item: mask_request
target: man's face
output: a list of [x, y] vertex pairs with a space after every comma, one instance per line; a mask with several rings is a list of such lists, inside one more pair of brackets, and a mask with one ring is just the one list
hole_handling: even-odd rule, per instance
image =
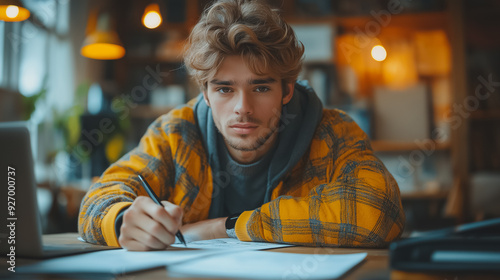
[[282, 105], [288, 103], [292, 96], [293, 84], [287, 85], [289, 94], [283, 97], [282, 83], [280, 78], [271, 74], [259, 76], [250, 71], [241, 56], [227, 56], [216, 74], [208, 80], [207, 89], [204, 93], [204, 98], [211, 108], [215, 124], [223, 136], [229, 149], [235, 152], [269, 151], [272, 141], [268, 141], [277, 131], [281, 114]]

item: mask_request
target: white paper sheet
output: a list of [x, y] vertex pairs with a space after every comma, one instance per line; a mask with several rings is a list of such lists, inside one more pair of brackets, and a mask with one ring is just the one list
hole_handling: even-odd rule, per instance
[[285, 279], [289, 278], [298, 279], [324, 279], [338, 278], [359, 263], [366, 257], [366, 253], [341, 255], [305, 254], [282, 253], [257, 250], [285, 247], [290, 245], [283, 244], [252, 242], [242, 242], [235, 239], [217, 239], [213, 240], [188, 243], [188, 248], [198, 248], [203, 250], [181, 250], [177, 249], [161, 251], [133, 252], [123, 249], [103, 251], [46, 260], [29, 265], [16, 267], [16, 272], [25, 273], [54, 274], [86, 274], [90, 275], [97, 274], [116, 275], [166, 266], [170, 276], [233, 277], [255, 279]]
[[362, 261], [366, 257], [366, 253], [336, 255], [312, 254], [298, 254], [260, 251], [245, 251], [215, 255], [208, 258], [193, 260], [185, 263], [173, 264], [167, 268], [168, 276], [198, 276], [218, 278], [272, 279], [334, 279], [340, 277]]
[[[293, 246], [293, 245], [273, 243], [259, 242], [244, 242], [234, 238], [219, 238], [221, 239], [204, 240], [187, 243], [187, 248], [204, 249], [212, 249], [235, 250], [264, 250], [276, 248], [286, 247]], [[181, 243], [176, 243], [170, 246], [175, 247], [184, 248], [185, 246]]]
[[41, 261], [35, 264], [17, 267], [16, 271], [22, 273], [66, 273], [70, 274], [79, 273], [89, 273], [118, 274], [160, 267], [193, 259], [206, 257], [210, 255], [220, 253], [220, 250], [173, 250], [140, 252], [128, 251], [124, 249], [109, 250], [58, 258]]

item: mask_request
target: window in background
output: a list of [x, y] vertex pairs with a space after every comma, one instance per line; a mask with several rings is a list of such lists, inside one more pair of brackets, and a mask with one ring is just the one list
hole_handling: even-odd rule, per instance
[[23, 0], [23, 3], [32, 13], [31, 17], [36, 17], [38, 22], [39, 22], [45, 27], [51, 29], [55, 27], [56, 23], [56, 17], [59, 10], [60, 6], [65, 6], [69, 5], [69, 1], [44, 0]]
[[[5, 64], [4, 73], [7, 80], [5, 84], [18, 91], [25, 97], [30, 97], [30, 105], [26, 114], [30, 119], [32, 126], [32, 140], [36, 143], [38, 148], [33, 149], [37, 169], [48, 168], [44, 166], [46, 159], [63, 145], [54, 139], [53, 126], [55, 110], [60, 116], [72, 105], [74, 89], [74, 60], [69, 33], [70, 24], [69, 15], [70, 1], [42, 0], [29, 0], [22, 3], [33, 13], [29, 20], [19, 23], [5, 24], [4, 54]], [[39, 181], [50, 180], [46, 177], [54, 176], [46, 169], [36, 173]]]
[[20, 61], [19, 92], [25, 96], [32, 96], [39, 92], [42, 90], [44, 77], [46, 76], [47, 72], [47, 49], [48, 35], [46, 31], [41, 28], [36, 26], [31, 22], [27, 21], [23, 25], [21, 32], [21, 47]]
[[42, 0], [28, 0], [23, 2], [27, 8], [33, 11], [31, 19], [23, 23], [18, 35], [17, 49], [19, 68], [19, 77], [15, 85], [23, 95], [29, 97], [46, 90], [44, 106], [37, 107], [32, 117], [36, 118], [35, 122], [43, 122], [51, 114], [46, 114], [54, 109], [61, 112], [70, 107], [73, 100], [74, 84], [73, 70], [74, 62], [69, 33], [70, 19], [69, 13], [70, 1]]
[[22, 22], [0, 22], [0, 74], [0, 88], [17, 91], [19, 68], [19, 53], [17, 49], [15, 44], [18, 40], [19, 36], [18, 36]]
[[[7, 77], [9, 84], [23, 95], [29, 97], [34, 106], [30, 116], [30, 128], [35, 168], [36, 182], [53, 187], [57, 187], [65, 183], [64, 173], [69, 163], [64, 161], [54, 162], [54, 155], [64, 147], [64, 141], [55, 128], [55, 119], [71, 108], [75, 89], [74, 80], [74, 53], [71, 48], [70, 27], [70, 5], [81, 1], [41, 0], [24, 0], [23, 4], [32, 12], [30, 19], [24, 22], [15, 24], [5, 24], [5, 34], [11, 34], [11, 36], [4, 36], [4, 59], [8, 60], [3, 72]], [[58, 219], [65, 222], [53, 222], [45, 205], [52, 205], [52, 196], [46, 196], [43, 191], [39, 191], [38, 200], [43, 224], [52, 226], [43, 228], [44, 232], [59, 232], [66, 221], [66, 213], [57, 213]], [[44, 95], [35, 95], [44, 91]], [[61, 206], [57, 209], [66, 209]], [[57, 111], [57, 115], [52, 113]]]
[[1, 21], [0, 22], [0, 88], [3, 87], [4, 79], [4, 47], [5, 29], [4, 31], [5, 26], [5, 22]]
[[66, 1], [60, 3], [54, 0], [25, 0], [24, 4], [32, 13], [31, 20], [24, 22], [19, 36], [18, 49], [20, 53], [19, 79], [18, 86], [20, 92], [25, 96], [31, 96], [43, 90], [44, 86], [49, 86], [43, 82], [50, 74], [50, 66], [55, 62], [49, 51], [53, 47], [51, 43], [56, 36], [63, 40], [59, 35], [56, 28], [56, 20], [61, 10], [63, 10], [70, 4]]

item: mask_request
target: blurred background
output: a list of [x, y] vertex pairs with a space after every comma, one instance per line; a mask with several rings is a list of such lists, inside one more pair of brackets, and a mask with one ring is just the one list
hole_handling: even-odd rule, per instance
[[[347, 112], [372, 139], [372, 147], [394, 176], [400, 188], [407, 219], [405, 234], [500, 216], [500, 35], [500, 2], [493, 0], [331, 0], [266, 0], [282, 13], [306, 48], [301, 78], [309, 81], [326, 108], [338, 108]], [[42, 0], [0, 0], [0, 122], [26, 120], [31, 132], [40, 207], [45, 233], [76, 231], [80, 201], [90, 185], [108, 166], [137, 145], [148, 125], [159, 116], [197, 96], [199, 89], [189, 78], [182, 63], [182, 55], [186, 38], [210, 0], [102, 0], [98, 1]]]

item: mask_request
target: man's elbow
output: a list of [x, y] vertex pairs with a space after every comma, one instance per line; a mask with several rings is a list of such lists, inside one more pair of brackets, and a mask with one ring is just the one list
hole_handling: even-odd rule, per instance
[[405, 223], [405, 215], [400, 203], [399, 202], [399, 206], [396, 206], [391, 209], [382, 210], [378, 216], [373, 216], [372, 219], [376, 222], [369, 227], [366, 231], [365, 239], [361, 241], [362, 247], [385, 248], [392, 242], [400, 238], [403, 232]]

